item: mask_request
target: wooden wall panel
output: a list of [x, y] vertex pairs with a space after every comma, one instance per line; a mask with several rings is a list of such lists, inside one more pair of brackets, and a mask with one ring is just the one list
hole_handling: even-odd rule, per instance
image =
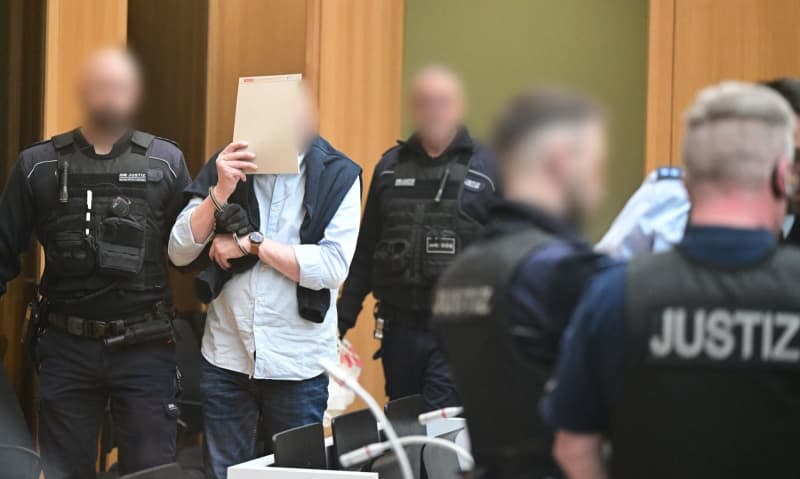
[[656, 167], [669, 165], [672, 157], [672, 124], [674, 59], [673, 55], [674, 35], [674, 20], [675, 0], [651, 0], [649, 6], [648, 64], [647, 125], [645, 152], [645, 175]]
[[78, 126], [78, 115], [75, 85], [75, 78], [86, 56], [98, 48], [110, 46], [125, 46], [127, 25], [127, 0], [47, 0], [47, 27], [45, 81], [44, 136], [48, 137], [63, 131]]
[[145, 100], [138, 123], [140, 127], [152, 133], [178, 142], [184, 154], [192, 175], [196, 174], [205, 162], [205, 115], [208, 19], [208, 0], [128, 0], [128, 46], [142, 63], [145, 82]]
[[648, 106], [647, 163], [649, 167], [666, 163], [665, 158], [670, 158], [672, 164], [680, 164], [681, 147], [683, 128], [683, 113], [701, 88], [725, 80], [759, 81], [782, 76], [800, 77], [800, 3], [796, 0], [651, 0], [650, 43]]
[[[0, 70], [2, 90], [0, 90], [0, 130], [3, 158], [0, 162], [0, 175], [3, 185], [16, 160], [20, 149], [36, 141], [41, 137], [42, 119], [42, 92], [43, 91], [45, 0], [5, 0], [0, 2], [0, 17], [3, 21], [0, 27]], [[0, 357], [20, 398], [23, 409], [30, 421], [32, 414], [32, 402], [25, 399], [31, 397], [34, 373], [26, 368], [25, 355], [20, 339], [23, 329], [23, 319], [25, 306], [33, 294], [38, 272], [37, 254], [24, 254], [22, 270], [18, 278], [8, 283], [6, 292], [0, 301]]]
[[754, 81], [769, 79], [780, 76], [800, 76], [800, 3], [796, 0], [676, 0], [675, 17], [675, 72], [673, 106], [673, 162], [678, 163], [683, 129], [683, 112], [693, 99], [700, 88], [727, 79]]
[[[128, 0], [128, 46], [136, 55], [142, 63], [145, 82], [145, 100], [136, 126], [141, 129], [177, 142], [184, 154], [190, 173], [194, 178], [206, 161], [205, 141], [206, 137], [205, 122], [206, 117], [208, 32], [208, 0]], [[175, 307], [181, 312], [195, 311], [201, 308], [196, 299], [193, 275], [170, 269]]]
[[242, 76], [293, 73], [303, 72], [305, 67], [306, 2], [298, 0], [210, 0], [208, 26], [208, 75], [207, 80], [205, 157], [209, 156], [232, 139], [238, 77]]
[[[400, 0], [323, 0], [321, 6], [319, 87], [320, 130], [322, 135], [364, 167], [365, 193], [374, 168], [382, 152], [394, 144], [401, 131], [403, 34], [404, 1]], [[370, 297], [365, 303], [357, 328], [347, 334], [364, 361], [361, 382], [380, 402], [385, 399], [382, 369], [379, 362], [370, 360], [379, 343], [372, 338], [374, 323], [372, 312], [374, 303]], [[364, 407], [359, 401], [354, 407]]]

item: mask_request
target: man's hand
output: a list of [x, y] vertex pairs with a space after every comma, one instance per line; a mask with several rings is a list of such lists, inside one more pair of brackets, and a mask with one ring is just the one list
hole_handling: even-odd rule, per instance
[[[228, 270], [231, 268], [230, 259], [240, 258], [245, 255], [237, 243], [232, 234], [223, 234], [214, 237], [209, 253], [209, 258], [218, 264], [223, 269]], [[249, 247], [249, 238], [240, 238], [241, 245], [247, 250]]]
[[240, 151], [248, 146], [247, 142], [240, 141], [238, 142], [233, 142], [226, 146], [218, 156], [216, 160], [217, 177], [218, 177], [217, 183], [214, 188], [214, 193], [219, 202], [225, 203], [236, 188], [238, 181], [246, 182], [246, 173], [255, 171], [258, 167], [251, 161], [256, 157], [252, 152]]

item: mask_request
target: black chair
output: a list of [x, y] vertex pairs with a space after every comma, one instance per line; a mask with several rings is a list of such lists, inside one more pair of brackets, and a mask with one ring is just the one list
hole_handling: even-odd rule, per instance
[[[427, 445], [423, 450], [423, 462], [427, 477], [439, 479], [458, 479], [462, 477], [460, 466], [457, 454], [452, 451], [439, 447]], [[450, 441], [455, 441], [456, 437], [464, 430], [460, 429], [438, 436], [441, 438]]]
[[321, 469], [326, 469], [327, 465], [324, 432], [321, 422], [298, 427], [275, 434], [272, 438], [275, 464], [278, 467]]
[[[419, 423], [418, 417], [421, 413], [426, 412], [426, 407], [424, 399], [421, 395], [413, 395], [393, 400], [386, 404], [385, 411], [387, 417], [393, 426], [398, 436], [426, 435], [427, 431], [425, 426]], [[404, 446], [413, 472], [416, 478], [422, 477], [422, 455], [423, 447], [419, 445]], [[389, 473], [386, 471], [381, 477]], [[380, 472], [375, 470], [373, 466], [373, 472]]]
[[184, 434], [193, 434], [202, 432], [203, 427], [202, 404], [203, 398], [200, 386], [200, 373], [202, 358], [199, 341], [189, 320], [177, 317], [173, 322], [176, 335], [176, 354], [177, 364], [181, 374], [182, 392], [176, 402], [180, 409], [182, 425]]
[[[364, 409], [334, 417], [331, 425], [335, 451], [336, 466], [340, 466], [338, 459], [340, 455], [379, 441], [380, 439], [378, 432], [376, 420], [368, 409]], [[360, 471], [360, 467], [355, 469]]]
[[17, 398], [4, 368], [0, 362], [0, 476], [4, 477], [26, 479], [38, 479], [41, 469], [38, 453], [35, 450], [35, 444], [32, 436], [29, 431]]
[[[374, 460], [369, 469], [369, 472], [377, 472], [380, 479], [402, 479], [403, 475], [396, 457], [393, 453], [387, 453]], [[438, 477], [430, 476], [434, 479], [439, 479]], [[419, 477], [417, 474], [415, 477]]]
[[385, 412], [387, 417], [394, 427], [399, 436], [422, 435], [426, 435], [426, 427], [419, 423], [418, 417], [422, 413], [427, 412], [424, 400], [421, 395], [411, 395], [388, 402], [385, 406]]
[[171, 463], [147, 469], [119, 477], [119, 479], [183, 479], [182, 470], [180, 465], [176, 463]]

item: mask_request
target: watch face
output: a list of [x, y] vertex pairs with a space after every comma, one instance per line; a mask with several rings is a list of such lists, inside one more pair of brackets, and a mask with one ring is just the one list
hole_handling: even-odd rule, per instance
[[249, 239], [251, 243], [258, 244], [262, 243], [264, 239], [264, 236], [259, 232], [253, 232], [249, 234]]

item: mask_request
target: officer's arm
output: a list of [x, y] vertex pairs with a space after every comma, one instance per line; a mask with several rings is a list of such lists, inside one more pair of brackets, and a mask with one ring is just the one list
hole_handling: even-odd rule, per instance
[[4, 294], [6, 290], [6, 283], [14, 278], [19, 274], [21, 266], [20, 254], [24, 252], [29, 246], [35, 222], [35, 209], [32, 191], [26, 175], [23, 169], [21, 160], [18, 160], [10, 174], [5, 188], [0, 198], [0, 294]]
[[368, 193], [360, 228], [355, 253], [337, 305], [340, 334], [344, 334], [348, 329], [354, 327], [364, 299], [372, 289], [371, 277], [372, 273], [372, 260], [375, 246], [381, 235], [381, 223], [378, 184], [380, 170], [376, 166]]
[[[192, 268], [204, 264], [207, 260], [207, 255], [200, 256], [214, 236], [210, 234], [213, 229], [214, 219], [214, 207], [210, 199], [206, 198], [208, 187], [217, 183], [216, 163], [217, 151], [204, 165], [194, 182], [190, 184], [181, 192], [184, 198], [189, 198], [188, 202], [178, 214], [170, 233], [168, 248], [168, 253], [170, 260], [175, 266]], [[208, 231], [204, 234], [198, 235], [195, 231], [197, 225], [204, 219], [208, 224]]]
[[554, 455], [562, 469], [570, 479], [607, 479], [607, 474], [602, 454], [602, 437], [598, 434], [592, 434], [574, 433], [562, 430], [557, 433], [554, 448]]
[[[165, 224], [170, 227], [175, 224], [179, 214], [183, 209], [187, 202], [184, 193], [185, 188], [192, 182], [182, 152], [177, 160], [176, 159], [175, 176], [169, 190], [169, 198], [167, 199], [164, 214]], [[165, 231], [164, 236], [165, 243], [168, 242], [171, 228]]]

